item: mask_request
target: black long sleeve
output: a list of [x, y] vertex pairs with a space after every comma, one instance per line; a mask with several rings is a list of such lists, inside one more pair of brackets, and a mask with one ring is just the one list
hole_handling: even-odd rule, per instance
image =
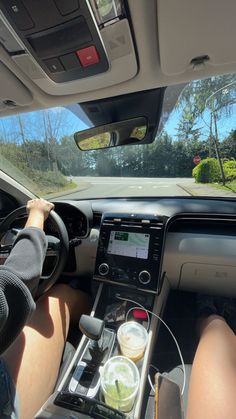
[[35, 308], [35, 303], [32, 294], [37, 288], [40, 276], [41, 276], [42, 268], [47, 246], [46, 236], [42, 230], [34, 227], [30, 227], [22, 230], [18, 235], [14, 243], [14, 246], [10, 255], [3, 266], [0, 267], [0, 353], [2, 353], [16, 338], [26, 324]]
[[12, 250], [4, 265], [0, 267], [0, 278], [2, 270], [13, 273], [15, 275], [26, 285], [33, 295], [34, 295], [38, 285], [39, 279], [42, 273], [42, 269], [47, 247], [47, 242], [45, 234], [41, 229], [34, 227], [27, 227], [20, 231], [15, 240], [13, 249]]

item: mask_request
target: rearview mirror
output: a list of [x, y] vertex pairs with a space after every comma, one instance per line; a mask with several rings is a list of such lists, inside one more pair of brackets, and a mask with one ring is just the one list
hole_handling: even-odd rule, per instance
[[118, 146], [124, 145], [135, 144], [139, 144], [143, 139], [144, 141], [147, 131], [147, 121], [145, 117], [141, 117], [99, 126], [81, 131], [74, 134], [74, 138], [77, 145], [81, 151], [90, 150], [94, 150]]

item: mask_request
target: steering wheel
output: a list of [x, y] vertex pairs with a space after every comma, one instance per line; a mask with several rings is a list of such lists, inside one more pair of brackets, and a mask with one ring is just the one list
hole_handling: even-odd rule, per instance
[[[57, 280], [62, 272], [64, 267], [67, 260], [68, 253], [69, 247], [69, 240], [67, 231], [64, 223], [60, 216], [56, 212], [52, 210], [48, 217], [59, 237], [51, 236], [47, 236], [48, 244], [46, 255], [55, 256], [56, 260], [51, 273], [47, 276], [41, 276], [40, 281], [36, 295], [38, 296], [42, 294], [48, 290]], [[0, 227], [0, 242], [4, 235], [9, 229], [11, 225], [17, 218], [27, 214], [26, 207], [27, 206], [23, 206], [13, 211], [1, 222]], [[13, 245], [7, 245], [0, 248], [0, 257], [6, 258], [9, 254]]]

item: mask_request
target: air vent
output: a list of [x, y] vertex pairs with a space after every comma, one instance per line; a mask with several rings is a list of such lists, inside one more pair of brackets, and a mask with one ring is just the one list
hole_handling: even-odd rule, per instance
[[98, 212], [94, 212], [93, 215], [93, 224], [94, 228], [96, 226], [100, 226], [102, 217], [102, 213]]
[[208, 217], [200, 215], [197, 217], [182, 217], [178, 218], [172, 222], [171, 222], [168, 231], [172, 232], [191, 233], [217, 235], [231, 235], [236, 236], [236, 218], [232, 217], [227, 217], [227, 215], [223, 218], [217, 217], [215, 218], [210, 216]]
[[103, 224], [111, 225], [116, 225], [134, 227], [138, 227], [140, 228], [145, 227], [158, 229], [162, 229], [164, 224], [164, 220], [160, 217], [148, 216], [137, 215], [136, 217], [132, 218], [132, 216], [122, 216], [122, 214], [120, 215], [105, 215], [103, 220]]

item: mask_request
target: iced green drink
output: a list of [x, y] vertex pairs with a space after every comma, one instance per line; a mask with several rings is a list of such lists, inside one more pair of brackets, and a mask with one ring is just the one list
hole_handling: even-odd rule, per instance
[[138, 370], [134, 362], [127, 358], [122, 356], [117, 356], [109, 359], [104, 366], [101, 372], [101, 384], [102, 390], [106, 404], [110, 406], [123, 412], [129, 412], [133, 407], [134, 403], [139, 387], [140, 379]]

